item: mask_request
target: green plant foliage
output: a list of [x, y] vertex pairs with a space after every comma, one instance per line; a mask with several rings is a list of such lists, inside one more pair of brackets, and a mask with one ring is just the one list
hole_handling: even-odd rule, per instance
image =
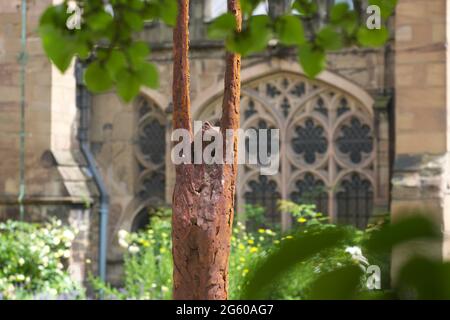
[[[119, 231], [119, 243], [126, 251], [124, 258], [124, 281], [123, 288], [119, 289], [113, 288], [92, 277], [91, 281], [96, 292], [102, 292], [104, 297], [110, 299], [171, 299], [172, 259], [170, 254], [171, 242], [169, 237], [171, 229], [169, 221], [170, 215], [170, 210], [166, 210], [164, 215], [158, 212], [146, 231], [131, 234], [124, 231]], [[263, 227], [256, 228], [249, 230], [242, 222], [236, 222], [233, 228], [233, 234], [231, 240], [231, 254], [229, 260], [229, 299], [244, 299], [243, 293], [258, 266], [274, 251], [280, 247], [289, 246], [294, 236]], [[306, 299], [309, 295], [312, 283], [322, 275], [340, 268], [351, 266], [360, 266], [361, 261], [355, 260], [345, 249], [362, 244], [362, 232], [349, 227], [338, 229], [345, 234], [345, 239], [339, 248], [324, 251], [319, 254], [315, 254], [285, 273], [272, 285], [264, 290], [270, 294], [269, 299]], [[312, 205], [301, 205], [285, 202], [283, 208], [292, 210], [293, 215], [297, 222], [294, 228], [306, 235], [311, 234], [319, 236], [319, 230], [325, 229], [333, 232], [337, 230], [335, 226], [323, 223], [328, 219], [315, 211]], [[240, 213], [247, 218], [256, 216], [262, 225], [267, 225], [263, 218], [264, 209], [257, 207], [247, 206], [245, 212]], [[370, 262], [375, 260], [370, 256]]]
[[233, 33], [237, 26], [236, 19], [231, 13], [227, 13], [220, 16], [212, 22], [208, 29], [208, 37], [212, 39], [225, 39]]
[[319, 47], [315, 47], [309, 43], [307, 43], [299, 47], [299, 62], [303, 68], [304, 72], [311, 77], [315, 77], [325, 68], [326, 64], [326, 54], [324, 50]]
[[234, 33], [227, 39], [226, 44], [227, 49], [233, 52], [237, 52], [244, 56], [264, 50], [267, 46], [268, 41], [272, 38], [272, 26], [270, 18], [265, 15], [259, 15], [255, 16], [250, 16], [242, 31], [238, 33]]
[[71, 248], [75, 235], [75, 231], [63, 226], [60, 221], [55, 220], [42, 225], [14, 221], [0, 222], [0, 299], [25, 299], [42, 298], [55, 299], [65, 294], [69, 295], [72, 299], [84, 297], [84, 293], [78, 284], [71, 279], [67, 270], [67, 264]]
[[97, 278], [91, 277], [91, 282], [97, 293], [102, 294], [105, 299], [171, 299], [172, 291], [172, 269], [171, 242], [170, 236], [171, 230], [170, 219], [157, 217], [151, 218], [151, 222], [147, 230], [137, 233], [129, 233], [123, 230], [119, 232], [118, 238], [120, 246], [127, 250], [124, 256], [124, 287], [120, 290], [112, 287], [102, 282]]
[[[297, 16], [289, 12], [273, 20], [268, 17], [255, 19], [251, 14], [260, 2], [259, 0], [242, 0], [242, 6], [245, 18], [243, 31], [239, 33], [232, 28], [231, 19], [228, 13], [219, 17], [210, 25], [209, 34], [216, 39], [226, 39], [227, 49], [245, 56], [265, 49], [271, 39], [278, 40], [280, 44], [288, 46], [297, 46], [299, 62], [308, 76], [313, 77], [317, 76], [326, 66], [326, 52], [352, 46], [377, 47], [381, 46], [389, 39], [389, 33], [385, 25], [379, 30], [369, 30], [358, 12], [350, 8], [348, 4], [344, 3], [335, 4], [331, 9], [329, 19], [324, 27], [318, 28], [314, 21], [318, 19], [318, 7], [316, 1], [310, 0], [297, 0], [293, 2], [292, 9], [297, 11]], [[380, 0], [372, 2], [380, 6], [382, 16], [385, 20], [392, 14], [395, 8], [396, 1]]]
[[360, 286], [360, 279], [363, 274], [362, 269], [355, 265], [348, 266], [342, 267], [322, 275], [312, 284], [311, 290], [309, 298], [315, 300], [325, 300], [348, 299], [355, 298]]
[[275, 29], [281, 43], [285, 45], [300, 45], [306, 42], [303, 25], [298, 17], [290, 15], [286, 15], [278, 18], [275, 24]]
[[370, 30], [364, 27], [362, 27], [358, 30], [357, 37], [358, 41], [362, 46], [371, 47], [377, 47], [385, 43], [389, 37], [389, 33], [385, 26], [380, 29], [378, 29]]
[[172, 26], [176, 23], [177, 5], [176, 0], [109, 0], [111, 10], [107, 10], [102, 1], [82, 0], [76, 1], [82, 13], [79, 29], [70, 30], [65, 24], [74, 13], [68, 13], [68, 1], [66, 0], [61, 4], [49, 7], [40, 18], [39, 31], [45, 52], [50, 59], [61, 72], [65, 72], [69, 67], [74, 57], [84, 60], [88, 59], [93, 63], [86, 69], [85, 81], [88, 88], [94, 92], [101, 92], [116, 88], [119, 95], [126, 101], [132, 100], [138, 93], [141, 86], [157, 88], [159, 84], [157, 71], [155, 66], [147, 62], [150, 53], [147, 43], [135, 41], [134, 34], [143, 30], [146, 21], [159, 19]]
[[[149, 57], [149, 47], [136, 41], [134, 35], [143, 30], [146, 21], [160, 20], [171, 26], [175, 25], [177, 13], [177, 0], [109, 0], [112, 11], [106, 10], [102, 1], [86, 0], [77, 0], [77, 4], [83, 10], [80, 29], [69, 30], [65, 24], [71, 16], [67, 11], [68, 0], [64, 0], [62, 4], [49, 7], [41, 17], [39, 30], [45, 52], [62, 73], [68, 69], [74, 57], [84, 60], [89, 58], [96, 63], [89, 71], [86, 80], [87, 87], [95, 93], [116, 88], [119, 95], [126, 101], [132, 100], [138, 93], [141, 86], [156, 88], [159, 84], [156, 68], [146, 62]], [[316, 77], [326, 67], [326, 52], [352, 46], [376, 47], [381, 46], [389, 39], [389, 33], [385, 25], [381, 30], [368, 30], [360, 14], [344, 3], [335, 4], [331, 9], [330, 18], [327, 24], [319, 29], [313, 21], [318, 18], [318, 6], [315, 0], [295, 0], [290, 11], [279, 17], [274, 21], [266, 15], [256, 16], [252, 15], [261, 0], [240, 0], [244, 18], [242, 32], [236, 32], [236, 20], [229, 12], [217, 18], [209, 25], [208, 34], [211, 39], [224, 40], [227, 49], [245, 56], [265, 50], [270, 40], [277, 40], [281, 45], [298, 47], [298, 59], [306, 74], [311, 77]], [[396, 0], [369, 0], [370, 4], [379, 5], [384, 23], [395, 10]], [[296, 10], [297, 15], [292, 14], [292, 10]]]
[[369, 4], [372, 5], [376, 5], [380, 8], [381, 12], [381, 16], [385, 19], [386, 19], [393, 14], [396, 6], [398, 2], [398, 0], [369, 0]]
[[[312, 281], [307, 292], [306, 299], [386, 299], [390, 298], [411, 299], [450, 299], [450, 264], [421, 256], [412, 258], [405, 263], [399, 271], [399, 276], [391, 290], [370, 293], [363, 287], [363, 271], [356, 266], [346, 265], [326, 271]], [[298, 264], [304, 264], [308, 257], [318, 257], [323, 260], [325, 252], [340, 246], [352, 234], [335, 226], [331, 227], [324, 225], [318, 228], [317, 224], [303, 232], [296, 233], [291, 241], [272, 251], [268, 257], [259, 264], [248, 284], [246, 297], [253, 298], [267, 298], [271, 296], [261, 288], [273, 286], [276, 282], [280, 275], [286, 275], [286, 270]], [[430, 213], [414, 211], [416, 212], [406, 212], [403, 216], [409, 217], [392, 224], [381, 223], [376, 226], [371, 226], [370, 230], [364, 234], [367, 238], [362, 241], [370, 255], [390, 252], [393, 246], [403, 245], [413, 241], [432, 241], [441, 240], [442, 236], [433, 223], [425, 218]], [[363, 267], [368, 266], [368, 260], [360, 254], [352, 253], [361, 262]], [[355, 252], [360, 250], [358, 247], [347, 248], [348, 252]], [[297, 205], [291, 205], [292, 209]]]
[[400, 220], [393, 224], [384, 225], [381, 229], [374, 231], [371, 237], [367, 242], [366, 245], [369, 250], [376, 252], [389, 252], [397, 245], [415, 240], [442, 240], [442, 234], [435, 224], [430, 221], [427, 217], [427, 213], [419, 210], [411, 211], [405, 212], [405, 216], [409, 217]]

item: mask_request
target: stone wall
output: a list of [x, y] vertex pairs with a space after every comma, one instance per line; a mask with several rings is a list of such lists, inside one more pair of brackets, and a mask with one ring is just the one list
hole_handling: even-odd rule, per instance
[[[448, 61], [449, 9], [448, 0], [400, 0], [397, 9], [395, 29], [396, 45], [395, 62], [396, 116], [396, 157], [393, 181], [392, 208], [394, 220], [399, 219], [411, 208], [420, 208], [426, 214], [434, 218], [442, 227], [446, 239], [443, 244], [416, 246], [423, 253], [428, 253], [445, 260], [450, 257], [447, 235], [449, 231], [450, 207], [448, 187], [449, 161], [448, 153], [450, 144], [449, 135], [449, 65]], [[393, 262], [393, 274], [408, 254], [417, 251], [408, 249], [400, 248], [395, 252]]]
[[[87, 252], [86, 223], [89, 213], [82, 208], [92, 202], [92, 191], [76, 141], [77, 121], [77, 110], [75, 104], [75, 80], [72, 67], [63, 75], [50, 63], [41, 46], [41, 40], [36, 32], [40, 16], [47, 6], [55, 2], [51, 0], [27, 0], [26, 60], [25, 73], [25, 169], [26, 194], [24, 200], [26, 220], [36, 221], [56, 216], [69, 223], [82, 224], [84, 229], [77, 238], [71, 268], [78, 279], [84, 278], [84, 257]], [[0, 154], [2, 158], [0, 165], [0, 219], [17, 218], [19, 208], [17, 198], [19, 191], [19, 149], [21, 92], [19, 55], [21, 51], [21, 0], [10, 0], [0, 2]]]

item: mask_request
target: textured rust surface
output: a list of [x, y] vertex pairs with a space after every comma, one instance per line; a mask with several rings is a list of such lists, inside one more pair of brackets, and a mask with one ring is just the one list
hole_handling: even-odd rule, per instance
[[[202, 165], [185, 164], [176, 166], [176, 180], [173, 198], [172, 230], [174, 269], [174, 299], [227, 300], [228, 263], [233, 216], [237, 166], [237, 138], [235, 134], [233, 147], [235, 151], [233, 164], [219, 165]], [[174, 104], [174, 128], [184, 128], [189, 130], [192, 137], [189, 98], [189, 87], [187, 14], [189, 5], [187, 0], [179, 0], [180, 7], [177, 26], [174, 31], [174, 80], [173, 84]], [[227, 53], [226, 62], [225, 85], [221, 124], [221, 131], [239, 128], [240, 76], [241, 59], [239, 55]], [[228, 9], [236, 16], [239, 30], [241, 27], [241, 16], [238, 0], [228, 0]], [[202, 128], [204, 133], [212, 126], [207, 122]]]

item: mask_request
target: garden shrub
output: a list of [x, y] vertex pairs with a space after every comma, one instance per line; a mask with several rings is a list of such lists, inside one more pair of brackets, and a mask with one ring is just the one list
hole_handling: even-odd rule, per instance
[[71, 279], [67, 270], [70, 251], [75, 235], [75, 230], [62, 225], [61, 221], [53, 220], [44, 224], [37, 224], [14, 221], [8, 221], [0, 224], [0, 299], [55, 299], [63, 297], [74, 299], [83, 297], [83, 290], [76, 282]]
[[[124, 255], [124, 279], [123, 288], [119, 289], [113, 288], [94, 278], [90, 279], [97, 293], [103, 293], [105, 298], [116, 299], [171, 299], [172, 292], [172, 278], [171, 233], [170, 217], [157, 215], [152, 218], [147, 230], [136, 233], [129, 233], [123, 230], [119, 231], [119, 243], [126, 251]], [[234, 224], [231, 242], [231, 251], [229, 263], [229, 299], [241, 299], [244, 287], [252, 271], [273, 250], [283, 241], [289, 241], [294, 233], [303, 232], [307, 233], [320, 232], [326, 229], [337, 227], [328, 222], [328, 218], [317, 212], [313, 205], [301, 205], [284, 201], [280, 203], [280, 210], [292, 214], [295, 222], [291, 232], [286, 234], [266, 228], [258, 228], [253, 225], [250, 230], [242, 223], [238, 221]], [[374, 257], [362, 255], [367, 252], [364, 247], [365, 232], [348, 226], [347, 231], [348, 237], [342, 246], [322, 252], [300, 263], [281, 278], [270, 290], [270, 299], [303, 299], [307, 297], [311, 285], [320, 275], [347, 265], [361, 265], [371, 263]], [[251, 216], [256, 213], [261, 218], [260, 209], [247, 207], [244, 216]], [[259, 221], [260, 225], [265, 225], [264, 221]], [[363, 286], [365, 279], [360, 279]]]

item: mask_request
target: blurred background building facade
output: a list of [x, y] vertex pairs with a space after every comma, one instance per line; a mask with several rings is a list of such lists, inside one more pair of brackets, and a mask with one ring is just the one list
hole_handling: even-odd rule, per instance
[[[326, 70], [313, 80], [307, 78], [298, 63], [295, 50], [274, 45], [263, 52], [244, 59], [242, 71], [241, 128], [280, 128], [281, 152], [280, 172], [273, 176], [261, 176], [256, 167], [243, 165], [239, 169], [237, 200], [237, 219], [247, 203], [265, 207], [268, 220], [287, 229], [291, 223], [289, 215], [278, 211], [276, 203], [280, 199], [311, 203], [335, 222], [352, 224], [363, 229], [373, 216], [399, 211], [403, 207], [413, 205], [431, 207], [446, 231], [448, 227], [448, 159], [449, 141], [447, 69], [448, 2], [444, 0], [400, 0], [396, 14], [391, 20], [392, 40], [380, 49], [352, 48], [330, 53]], [[147, 24], [139, 38], [148, 42], [152, 49], [151, 60], [159, 67], [161, 84], [158, 90], [143, 89], [139, 97], [131, 104], [123, 103], [113, 91], [87, 98], [75, 65], [62, 76], [46, 58], [36, 31], [39, 16], [53, 0], [28, 0], [26, 45], [27, 51], [25, 86], [25, 132], [20, 131], [21, 114], [20, 73], [21, 63], [17, 60], [21, 50], [21, 0], [0, 3], [0, 154], [2, 158], [0, 169], [0, 219], [17, 218], [19, 210], [20, 134], [25, 136], [25, 196], [23, 202], [27, 220], [39, 220], [49, 216], [57, 216], [80, 229], [73, 256], [73, 272], [81, 278], [85, 277], [87, 257], [95, 262], [98, 233], [99, 193], [79, 144], [80, 129], [87, 137], [109, 196], [108, 250], [109, 278], [114, 281], [120, 271], [122, 253], [117, 244], [117, 232], [121, 229], [134, 231], [144, 227], [150, 214], [158, 207], [170, 205], [174, 181], [174, 171], [170, 158], [172, 58], [172, 30], [156, 22]], [[206, 39], [206, 30], [210, 21], [225, 9], [225, 0], [191, 0], [191, 95], [193, 119], [214, 122], [219, 120], [225, 65], [223, 43]], [[257, 11], [275, 16], [287, 9], [290, 1], [275, 0], [263, 3]], [[319, 0], [321, 19], [327, 19], [327, 10], [334, 0]], [[80, 109], [89, 108], [89, 119], [80, 125]], [[442, 256], [448, 255], [445, 245], [439, 251]]]

